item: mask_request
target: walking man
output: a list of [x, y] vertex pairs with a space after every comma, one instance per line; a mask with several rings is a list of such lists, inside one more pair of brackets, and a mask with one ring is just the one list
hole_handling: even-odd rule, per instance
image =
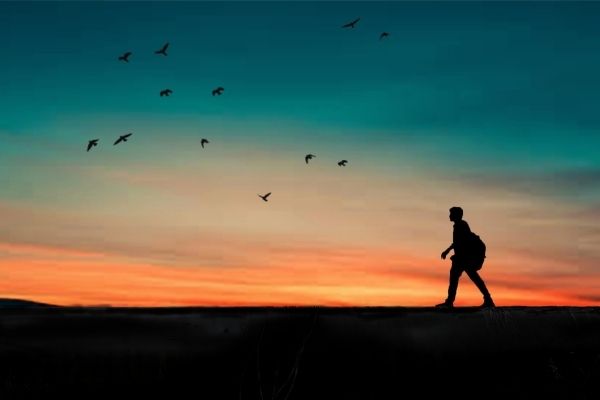
[[442, 303], [435, 306], [441, 308], [452, 308], [456, 295], [459, 279], [464, 271], [475, 284], [482, 294], [484, 299], [483, 303], [480, 307], [495, 307], [493, 300], [483, 280], [477, 272], [478, 266], [471, 259], [469, 252], [469, 244], [473, 235], [467, 222], [462, 219], [463, 215], [463, 210], [459, 207], [451, 207], [450, 210], [449, 220], [454, 222], [453, 235], [453, 243], [441, 254], [441, 258], [445, 259], [450, 250], [454, 250], [454, 255], [451, 256], [452, 264], [450, 271], [449, 277], [448, 298]]

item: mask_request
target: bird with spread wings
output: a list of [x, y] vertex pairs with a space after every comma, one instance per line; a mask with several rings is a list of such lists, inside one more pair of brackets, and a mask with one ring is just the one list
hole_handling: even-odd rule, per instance
[[271, 194], [271, 192], [268, 193], [264, 195], [259, 195], [261, 194], [257, 195], [264, 201], [267, 202], [268, 200], [268, 198]]
[[360, 19], [360, 17], [356, 19], [343, 25], [342, 24], [342, 28], [354, 28], [356, 24], [357, 24]]
[[165, 56], [169, 55], [167, 53], [168, 46], [169, 47], [169, 42], [165, 43], [161, 49], [155, 51], [154, 53], [156, 54], [160, 54]]
[[129, 134], [122, 135], [115, 141], [113, 145], [116, 145], [122, 142], [126, 142], [128, 139], [132, 134], [133, 133], [127, 133]]

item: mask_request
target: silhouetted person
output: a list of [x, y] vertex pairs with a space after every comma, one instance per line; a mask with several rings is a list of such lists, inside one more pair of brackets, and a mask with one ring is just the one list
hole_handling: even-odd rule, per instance
[[127, 52], [122, 55], [118, 57], [118, 60], [126, 62], [129, 62], [129, 57], [131, 56], [132, 52]]
[[122, 135], [115, 141], [113, 145], [116, 145], [122, 142], [126, 142], [128, 138], [133, 134], [131, 133], [127, 133], [129, 134]]
[[305, 157], [305, 161], [307, 165], [311, 159], [317, 156], [313, 155], [314, 154], [307, 154]]
[[88, 141], [87, 152], [89, 152], [91, 148], [98, 145], [98, 143], [99, 139], [93, 139]]
[[165, 89], [161, 91], [160, 92], [160, 96], [162, 97], [167, 96], [167, 97], [171, 95], [174, 92], [170, 89]]
[[342, 28], [354, 28], [356, 24], [360, 19], [360, 17], [351, 22], [347, 23], [342, 26]]
[[346, 160], [342, 160], [337, 163], [339, 167], [340, 166], [344, 166], [345, 167], [348, 161]]
[[201, 140], [201, 145], [203, 149], [204, 147], [204, 145], [209, 143], [210, 142], [206, 139], [204, 138], [202, 139]]
[[389, 36], [389, 33], [387, 32], [382, 32], [379, 38], [379, 40], [383, 40], [382, 39]]
[[212, 90], [212, 96], [219, 95], [219, 96], [223, 94], [224, 88], [222, 87], [218, 87]]
[[257, 195], [263, 200], [266, 202], [268, 201], [268, 198], [271, 194], [271, 192], [268, 193], [264, 195], [259, 195], [261, 194]]
[[161, 49], [155, 51], [154, 53], [157, 54], [161, 54], [165, 56], [167, 56], [167, 51], [166, 53], [168, 46], [169, 48], [169, 42], [165, 43]]
[[456, 295], [459, 279], [463, 272], [466, 272], [470, 279], [473, 281], [484, 297], [484, 301], [481, 307], [494, 307], [495, 305], [489, 292], [484, 282], [473, 265], [473, 262], [469, 261], [468, 246], [472, 233], [468, 224], [462, 219], [463, 215], [463, 210], [459, 207], [451, 207], [450, 212], [449, 219], [454, 222], [453, 237], [453, 243], [441, 254], [441, 258], [445, 259], [450, 250], [454, 250], [454, 255], [451, 256], [452, 264], [450, 271], [449, 278], [448, 297], [443, 303], [436, 305], [436, 307], [447, 308], [452, 308]]

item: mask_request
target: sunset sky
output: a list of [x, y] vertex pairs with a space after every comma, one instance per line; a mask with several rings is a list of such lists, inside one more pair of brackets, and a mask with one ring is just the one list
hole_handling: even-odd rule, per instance
[[[161, 306], [184, 305], [238, 305], [429, 306], [445, 299], [450, 262], [439, 255], [453, 240], [448, 208], [463, 206], [465, 219], [487, 244], [488, 257], [481, 273], [498, 305], [600, 305], [600, 3], [540, 2], [507, 3], [301, 2], [142, 3], [14, 3], [0, 2], [0, 130], [0, 296], [67, 305]], [[456, 305], [479, 305], [482, 297], [467, 276], [461, 277]], [[112, 146], [119, 135], [132, 132], [130, 141]], [[361, 17], [355, 29], [341, 29], [342, 24]], [[86, 153], [87, 141], [97, 137], [100, 145]], [[153, 53], [169, 41], [168, 57]], [[116, 60], [125, 51], [132, 51], [129, 64]], [[222, 96], [210, 95], [217, 85], [226, 88]], [[171, 97], [158, 96], [165, 87], [174, 90]], [[308, 152], [317, 155], [308, 166], [303, 159]], [[272, 191], [267, 203], [256, 196]], [[346, 168], [336, 165], [341, 158], [349, 160]], [[201, 137], [211, 142], [201, 149]], [[391, 35], [380, 41], [383, 30]]]

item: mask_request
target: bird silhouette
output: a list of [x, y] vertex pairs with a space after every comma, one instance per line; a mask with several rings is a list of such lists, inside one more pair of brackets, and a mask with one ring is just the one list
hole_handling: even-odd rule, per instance
[[204, 147], [204, 145], [209, 143], [210, 142], [206, 139], [204, 137], [201, 141], [201, 145], [203, 149]]
[[387, 32], [382, 32], [380, 35], [379, 40], [383, 40], [382, 39], [389, 36], [390, 34]]
[[315, 157], [316, 157], [315, 155], [311, 154], [307, 154], [305, 157], [305, 161], [307, 165], [309, 161], [310, 160]]
[[124, 54], [118, 57], [119, 62], [120, 61], [129, 62], [129, 56], [133, 53], [131, 52], [125, 52]]
[[346, 166], [346, 165], [348, 161], [346, 160], [342, 160], [337, 163], [339, 167], [340, 166]]
[[116, 145], [120, 143], [121, 142], [126, 142], [128, 138], [133, 134], [131, 133], [127, 133], [129, 134], [122, 135], [115, 141], [113, 145]]
[[99, 139], [88, 140], [87, 152], [89, 152], [91, 148], [98, 145], [98, 143]]
[[347, 23], [342, 26], [342, 28], [354, 28], [356, 24], [360, 19], [360, 17], [351, 22]]
[[260, 195], [260, 194], [258, 195], [261, 199], [265, 201], [265, 202], [268, 201], [268, 198], [271, 194], [271, 192], [268, 193], [264, 195]]
[[166, 53], [168, 46], [169, 48], [169, 42], [165, 43], [161, 49], [155, 51], [154, 53], [157, 54], [161, 54], [165, 56], [167, 56], [167, 51]]
[[169, 96], [174, 92], [170, 89], [165, 89], [161, 91], [160, 90], [160, 95], [161, 97], [165, 96]]
[[213, 90], [212, 91], [212, 96], [219, 95], [221, 95], [223, 93], [224, 89], [223, 87], [218, 87]]

